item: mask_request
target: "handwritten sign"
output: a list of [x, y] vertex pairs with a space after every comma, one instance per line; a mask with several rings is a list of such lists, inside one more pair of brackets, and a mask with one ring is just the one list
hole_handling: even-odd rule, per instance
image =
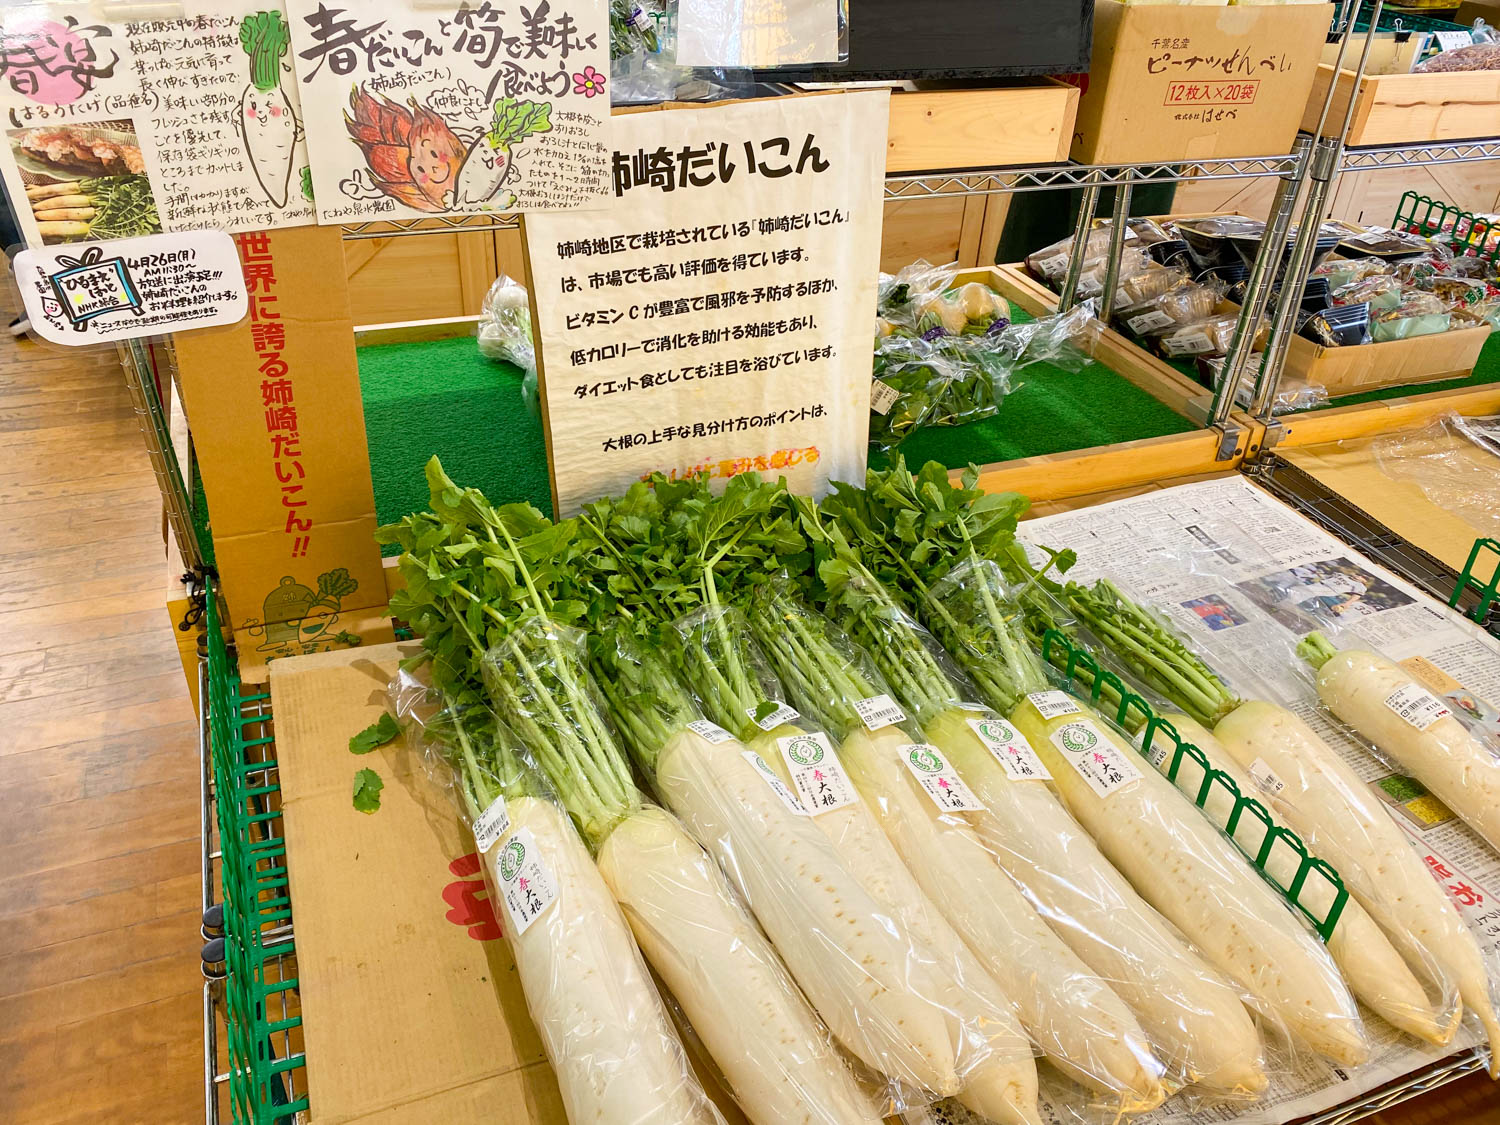
[[673, 477], [704, 471], [719, 481], [750, 469], [785, 476], [795, 492], [820, 493], [831, 480], [864, 481], [872, 368], [869, 338], [878, 275], [888, 91], [861, 92], [624, 115], [613, 121], [612, 204], [607, 210], [527, 218], [526, 235], [534, 285], [551, 464], [559, 516], [658, 470]]
[[608, 194], [609, 40], [606, 0], [539, 0], [534, 4], [457, 0], [445, 8], [415, 8], [405, 0], [290, 0], [292, 38], [307, 117], [314, 189], [320, 222], [335, 223], [489, 211], [566, 209], [603, 204]]
[[15, 273], [32, 326], [42, 338], [59, 345], [78, 346], [157, 335], [167, 332], [238, 323], [245, 315], [249, 304], [232, 237], [222, 232], [203, 231], [165, 234], [84, 247], [47, 248], [23, 251], [14, 261]]

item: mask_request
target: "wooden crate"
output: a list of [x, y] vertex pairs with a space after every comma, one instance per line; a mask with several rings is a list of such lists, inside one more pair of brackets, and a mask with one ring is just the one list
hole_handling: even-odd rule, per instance
[[[1366, 76], [1361, 82], [1347, 141], [1350, 146], [1373, 146], [1500, 136], [1500, 70], [1433, 74], [1407, 73]], [[1314, 129], [1333, 74], [1332, 65], [1320, 64], [1301, 127], [1309, 133]], [[1353, 86], [1354, 72], [1342, 70], [1325, 133], [1336, 130]]]
[[1078, 89], [1045, 80], [1030, 84], [988, 89], [935, 90], [893, 91], [888, 128], [886, 173], [897, 174], [1021, 164], [1052, 163], [1067, 160], [1079, 101]]

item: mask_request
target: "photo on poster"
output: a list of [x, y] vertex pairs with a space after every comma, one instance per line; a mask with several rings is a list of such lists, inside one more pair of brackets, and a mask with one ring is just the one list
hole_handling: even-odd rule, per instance
[[1238, 583], [1238, 588], [1281, 624], [1294, 632], [1304, 633], [1321, 620], [1367, 616], [1412, 604], [1414, 599], [1349, 559], [1343, 557], [1307, 563]]
[[162, 232], [163, 226], [134, 123], [128, 120], [68, 123], [7, 131], [8, 148], [16, 163], [26, 199], [42, 245], [138, 237]]
[[1216, 632], [1246, 624], [1248, 620], [1224, 599], [1215, 595], [1209, 595], [1181, 602], [1180, 606], [1196, 617], [1206, 628]]
[[289, 4], [295, 61], [304, 106], [319, 220], [326, 223], [411, 219], [444, 214], [567, 209], [603, 205], [608, 194], [609, 42], [606, 0], [542, 0], [530, 6], [455, 0], [451, 6], [414, 8], [403, 0], [362, 0], [359, 4], [293, 0]]

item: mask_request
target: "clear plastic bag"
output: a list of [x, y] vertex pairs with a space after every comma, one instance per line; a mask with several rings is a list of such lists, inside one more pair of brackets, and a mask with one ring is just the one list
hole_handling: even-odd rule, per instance
[[1403, 288], [1398, 279], [1390, 275], [1372, 275], [1330, 290], [1334, 305], [1368, 303], [1373, 312], [1397, 307], [1402, 301]]
[[1383, 473], [1393, 479], [1416, 484], [1433, 503], [1465, 520], [1489, 537], [1500, 537], [1500, 503], [1497, 498], [1497, 476], [1500, 472], [1500, 446], [1495, 437], [1500, 418], [1467, 419], [1457, 414], [1447, 414], [1424, 428], [1379, 438], [1373, 445], [1373, 453]]
[[1186, 325], [1206, 320], [1212, 316], [1222, 296], [1222, 288], [1216, 285], [1188, 282], [1175, 285], [1158, 297], [1122, 313], [1120, 319], [1132, 333], [1138, 336], [1162, 336]]
[[677, 6], [677, 59], [684, 65], [699, 67], [751, 68], [759, 70], [841, 64], [848, 61], [849, 10], [847, 0], [807, 0], [791, 5], [769, 3], [765, 0], [681, 0]]
[[1354, 283], [1371, 277], [1392, 275], [1394, 271], [1392, 265], [1378, 258], [1367, 257], [1350, 259], [1332, 259], [1316, 267], [1310, 276], [1317, 277], [1327, 277], [1331, 291], [1336, 292]]
[[990, 337], [935, 335], [932, 339], [893, 335], [876, 340], [872, 375], [878, 384], [872, 397], [870, 444], [880, 450], [888, 452], [918, 428], [961, 425], [995, 415], [1011, 387], [1011, 363]]
[[1492, 43], [1477, 43], [1439, 53], [1413, 68], [1413, 73], [1449, 73], [1453, 72], [1495, 70], [1500, 69], [1500, 44]]
[[1376, 343], [1415, 338], [1420, 336], [1447, 332], [1451, 326], [1451, 317], [1447, 305], [1434, 295], [1408, 290], [1399, 305], [1372, 314], [1371, 336]]
[[1102, 327], [1097, 316], [1097, 302], [1089, 300], [1081, 302], [1066, 312], [1039, 317], [1024, 323], [1013, 323], [997, 335], [997, 346], [999, 353], [1009, 358], [1017, 371], [1036, 363], [1045, 363], [1071, 373], [1077, 373], [1093, 362], [1093, 352]]
[[478, 333], [478, 343], [481, 354], [489, 359], [509, 363], [519, 368], [523, 373], [522, 395], [533, 415], [540, 416], [539, 393], [529, 298], [524, 286], [502, 273], [492, 285], [484, 299]]

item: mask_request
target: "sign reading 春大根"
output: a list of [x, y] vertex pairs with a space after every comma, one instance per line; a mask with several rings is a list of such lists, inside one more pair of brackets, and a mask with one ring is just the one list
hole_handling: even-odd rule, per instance
[[175, 233], [74, 247], [48, 247], [23, 251], [15, 258], [14, 271], [32, 327], [44, 340], [72, 347], [238, 323], [248, 311], [246, 287], [232, 238], [221, 230]]
[[538, 0], [534, 3], [470, 0], [415, 6], [407, 0], [288, 0], [296, 69], [302, 90], [319, 221], [330, 224], [442, 214], [518, 210], [558, 210], [604, 204], [608, 192], [609, 36], [606, 0]]
[[612, 203], [606, 210], [528, 217], [525, 228], [535, 302], [549, 454], [557, 512], [562, 517], [655, 471], [675, 477], [700, 472], [721, 480], [751, 469], [785, 476], [795, 492], [820, 494], [831, 480], [864, 481], [873, 364], [869, 342], [879, 264], [888, 91], [863, 91], [624, 115], [613, 120]]

